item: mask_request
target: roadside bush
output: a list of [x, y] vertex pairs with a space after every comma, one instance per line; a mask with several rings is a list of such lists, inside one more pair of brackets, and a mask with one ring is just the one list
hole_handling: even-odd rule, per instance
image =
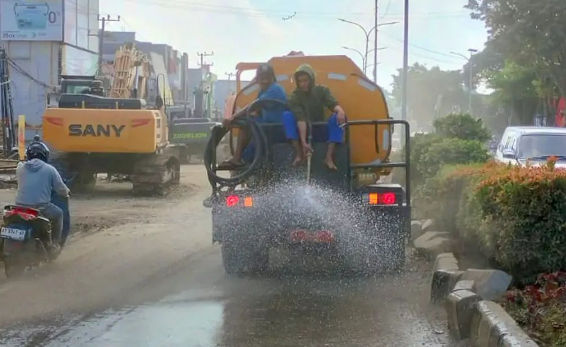
[[446, 138], [458, 138], [464, 140], [476, 140], [481, 142], [485, 142], [490, 139], [491, 136], [489, 130], [485, 128], [481, 119], [476, 119], [468, 114], [452, 114], [445, 117], [435, 120], [434, 125], [437, 135]]
[[478, 247], [485, 256], [496, 261], [503, 269], [509, 272], [520, 281], [531, 281], [534, 275], [543, 272], [550, 272], [566, 269], [566, 170], [554, 170], [551, 165], [539, 168], [521, 168], [489, 163], [481, 166], [455, 167], [442, 170], [417, 192], [416, 208], [422, 208], [442, 226], [451, 230], [456, 230], [461, 238]]
[[553, 170], [547, 167], [539, 168], [514, 168], [502, 173], [495, 173], [486, 178], [477, 188], [476, 194], [482, 207], [482, 214], [490, 219], [483, 218], [485, 223], [489, 222], [498, 234], [493, 236], [495, 240], [495, 259], [513, 274], [523, 278], [542, 272], [550, 272], [566, 268], [566, 170]]
[[484, 146], [481, 142], [474, 140], [465, 140], [454, 138], [446, 138], [431, 144], [427, 151], [423, 155], [421, 161], [416, 163], [417, 169], [425, 178], [431, 177], [438, 173], [443, 165], [450, 164], [456, 164], [479, 163], [485, 162], [490, 158]]
[[465, 240], [476, 242], [478, 238], [476, 230], [481, 223], [481, 207], [474, 193], [469, 187], [476, 185], [482, 180], [487, 166], [491, 168], [492, 164], [477, 163], [466, 165], [444, 165], [439, 173], [431, 178], [422, 186], [417, 189], [415, 203], [416, 210], [422, 213], [423, 217], [433, 217], [437, 225], [446, 230], [452, 230]]
[[419, 164], [424, 162], [424, 158], [427, 153], [432, 145], [441, 141], [443, 139], [433, 134], [418, 134], [411, 138], [411, 151], [410, 155], [412, 164], [411, 169], [411, 176], [414, 184], [419, 185], [423, 183], [426, 178], [424, 173], [419, 171]]
[[489, 137], [489, 132], [483, 125], [481, 120], [477, 120], [469, 115], [453, 114], [435, 121], [435, 134], [415, 135], [411, 140], [411, 152], [413, 185], [420, 186], [440, 171], [443, 165], [475, 163], [487, 162], [489, 156], [484, 144]]
[[434, 176], [428, 179], [425, 184], [417, 188], [414, 204], [417, 214], [424, 218], [434, 217], [436, 224], [450, 230], [456, 230], [456, 220], [453, 215], [456, 213], [462, 191], [463, 183], [460, 176], [455, 175], [456, 171], [460, 170], [461, 166], [451, 165], [446, 165]]

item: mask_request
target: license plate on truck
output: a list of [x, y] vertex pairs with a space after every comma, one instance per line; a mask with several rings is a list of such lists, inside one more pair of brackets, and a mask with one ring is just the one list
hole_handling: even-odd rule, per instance
[[0, 237], [3, 238], [19, 241], [24, 241], [26, 236], [27, 230], [23, 229], [16, 228], [10, 227], [2, 227], [0, 230]]
[[330, 244], [335, 242], [335, 237], [333, 233], [325, 230], [315, 231], [303, 230], [299, 229], [291, 231], [290, 236], [290, 241], [293, 243], [300, 243], [304, 242], [315, 243], [321, 243]]

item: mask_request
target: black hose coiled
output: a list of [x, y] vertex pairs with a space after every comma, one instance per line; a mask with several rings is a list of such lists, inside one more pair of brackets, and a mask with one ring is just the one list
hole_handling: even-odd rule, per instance
[[229, 187], [233, 188], [242, 183], [247, 179], [266, 162], [269, 156], [269, 151], [268, 140], [264, 131], [258, 122], [255, 120], [256, 118], [249, 115], [250, 111], [258, 108], [258, 104], [262, 104], [267, 103], [272, 105], [271, 108], [275, 104], [286, 108], [286, 103], [279, 100], [269, 99], [263, 99], [261, 100], [256, 100], [239, 115], [235, 116], [232, 123], [237, 127], [249, 129], [251, 140], [255, 145], [254, 157], [250, 165], [244, 170], [229, 178], [220, 177], [215, 173], [216, 157], [216, 149], [229, 130], [221, 126], [217, 126], [212, 129], [212, 133], [205, 150], [204, 157], [204, 164], [206, 168], [209, 181], [215, 191], [220, 187]]
[[254, 157], [251, 163], [246, 169], [231, 177], [227, 178], [221, 177], [217, 175], [214, 169], [215, 164], [215, 152], [217, 147], [222, 139], [229, 130], [221, 126], [213, 127], [211, 136], [205, 150], [204, 158], [204, 162], [207, 172], [209, 181], [214, 187], [223, 186], [234, 187], [242, 183], [251, 176], [254, 171], [260, 167], [267, 157], [267, 140], [264, 132], [257, 122], [251, 117], [243, 117], [233, 123], [243, 128], [250, 129], [251, 140], [255, 145]]

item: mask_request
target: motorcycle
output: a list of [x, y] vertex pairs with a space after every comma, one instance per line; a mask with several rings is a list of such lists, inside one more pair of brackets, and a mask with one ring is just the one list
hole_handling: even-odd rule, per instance
[[64, 227], [59, 249], [55, 251], [53, 249], [52, 229], [50, 220], [42, 216], [39, 210], [27, 207], [12, 205], [4, 206], [3, 217], [4, 224], [0, 230], [0, 256], [4, 263], [5, 273], [8, 278], [12, 278], [21, 275], [27, 267], [39, 266], [42, 263], [47, 263], [55, 260], [59, 255], [69, 233], [68, 204], [68, 198], [59, 198], [52, 201], [64, 211]]

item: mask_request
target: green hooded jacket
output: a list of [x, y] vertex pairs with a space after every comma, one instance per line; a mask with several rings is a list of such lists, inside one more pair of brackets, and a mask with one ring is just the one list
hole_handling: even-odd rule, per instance
[[301, 121], [320, 122], [325, 120], [324, 111], [325, 107], [332, 111], [339, 104], [332, 95], [329, 88], [315, 84], [315, 73], [311, 66], [307, 64], [303, 64], [295, 71], [294, 75], [295, 83], [297, 83], [297, 74], [305, 73], [309, 75], [311, 79], [311, 84], [309, 92], [304, 92], [297, 87], [290, 96], [288, 101], [289, 107], [296, 117], [297, 121]]

